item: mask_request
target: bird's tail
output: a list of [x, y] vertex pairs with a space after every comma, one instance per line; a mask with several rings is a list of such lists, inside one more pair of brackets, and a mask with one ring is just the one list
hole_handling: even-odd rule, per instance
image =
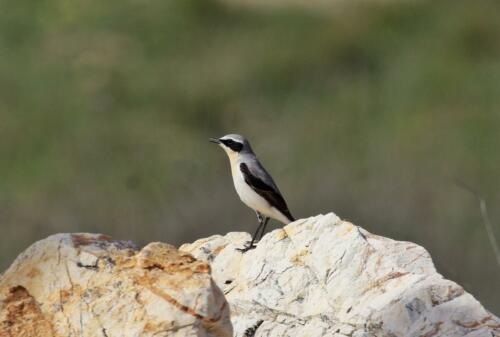
[[289, 223], [290, 223], [296, 220], [287, 209], [286, 212], [284, 212], [285, 217], [288, 219]]

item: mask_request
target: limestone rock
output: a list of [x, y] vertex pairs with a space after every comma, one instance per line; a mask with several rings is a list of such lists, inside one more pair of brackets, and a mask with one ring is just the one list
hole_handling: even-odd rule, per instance
[[130, 242], [114, 241], [105, 235], [82, 234], [57, 234], [34, 244], [18, 257], [12, 265], [0, 278], [0, 337], [117, 337], [212, 336], [233, 336], [227, 303], [220, 289], [212, 282], [209, 264], [194, 259], [190, 254], [180, 252], [172, 246], [160, 243], [151, 243], [140, 251]]
[[230, 233], [224, 236], [214, 236], [184, 245], [180, 249], [210, 263], [212, 267], [212, 276], [225, 295], [230, 305], [235, 337], [267, 337], [292, 336], [303, 337], [348, 336], [357, 337], [380, 336], [424, 337], [451, 336], [485, 337], [500, 336], [500, 320], [483, 308], [481, 304], [456, 283], [445, 279], [437, 272], [427, 251], [418, 245], [408, 242], [401, 242], [374, 235], [350, 223], [340, 220], [334, 213], [297, 221], [266, 235], [254, 250], [242, 254], [234, 250], [250, 239], [248, 233]]

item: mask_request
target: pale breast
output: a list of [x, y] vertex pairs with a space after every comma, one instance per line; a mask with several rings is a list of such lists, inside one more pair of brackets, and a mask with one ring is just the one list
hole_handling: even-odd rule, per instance
[[242, 173], [239, 169], [239, 165], [235, 165], [235, 169], [232, 170], [233, 180], [236, 191], [242, 201], [248, 206], [253, 209], [265, 214], [269, 208], [268, 202], [253, 190], [245, 181]]

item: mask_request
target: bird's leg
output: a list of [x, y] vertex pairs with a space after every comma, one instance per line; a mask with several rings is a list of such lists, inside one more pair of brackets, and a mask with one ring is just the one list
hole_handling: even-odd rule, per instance
[[256, 211], [255, 211], [259, 224], [262, 224], [264, 220], [264, 218], [260, 212]]
[[252, 240], [246, 243], [248, 244], [252, 247], [253, 243], [257, 237], [258, 234], [264, 223], [265, 219], [261, 213], [257, 211], [255, 211], [259, 224], [259, 225], [256, 230], [252, 237]]
[[260, 241], [265, 233], [266, 229], [266, 227], [270, 219], [269, 217], [265, 217], [262, 228], [261, 233], [259, 238], [259, 242]]
[[259, 212], [256, 212], [258, 221], [259, 221], [259, 225], [257, 229], [253, 235], [251, 241], [246, 243], [248, 244], [242, 248], [237, 248], [236, 250], [243, 252], [243, 253], [256, 247], [254, 244], [256, 238], [259, 232], [259, 231], [264, 224], [265, 219], [262, 216]]

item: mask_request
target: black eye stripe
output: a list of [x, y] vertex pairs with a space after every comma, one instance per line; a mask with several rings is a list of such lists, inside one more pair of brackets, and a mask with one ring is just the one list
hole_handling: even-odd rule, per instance
[[221, 142], [225, 145], [230, 148], [234, 151], [236, 152], [240, 152], [242, 150], [243, 146], [243, 144], [238, 142], [231, 139], [221, 139]]
[[232, 139], [221, 139], [221, 142], [227, 146], [228, 146], [235, 143]]

